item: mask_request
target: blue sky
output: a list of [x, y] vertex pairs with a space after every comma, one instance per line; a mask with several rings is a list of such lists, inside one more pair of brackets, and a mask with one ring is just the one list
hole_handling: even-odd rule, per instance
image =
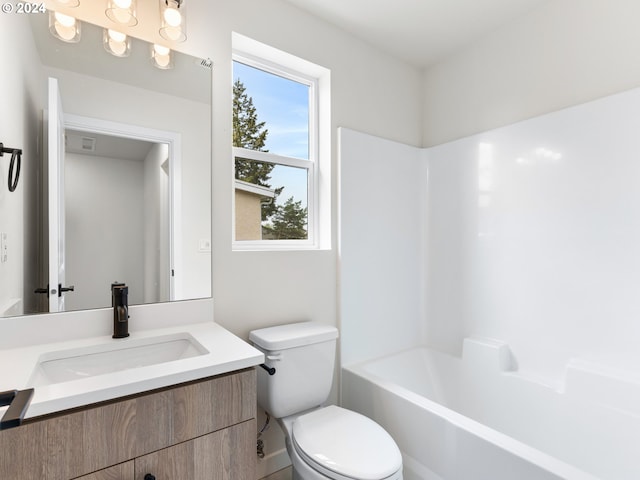
[[[264, 121], [268, 132], [266, 143], [266, 148], [272, 153], [305, 159], [309, 158], [308, 136], [309, 114], [309, 86], [250, 67], [238, 62], [234, 62], [234, 82], [239, 78], [246, 88], [246, 92], [253, 100], [259, 121]], [[286, 186], [279, 198], [277, 203], [284, 203], [291, 195], [296, 200], [302, 200], [303, 207], [307, 205], [307, 190], [306, 171], [302, 169], [278, 166], [272, 171], [271, 180], [272, 187]]]

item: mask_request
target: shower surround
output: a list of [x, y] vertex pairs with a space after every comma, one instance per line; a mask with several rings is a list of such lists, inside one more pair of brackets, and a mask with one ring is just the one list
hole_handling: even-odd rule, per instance
[[[427, 149], [416, 148], [345, 129], [340, 130], [340, 308], [342, 365], [352, 372], [364, 362], [418, 347], [460, 359], [468, 341], [497, 342], [508, 351], [508, 367], [499, 372], [537, 392], [554, 392], [561, 403], [578, 395], [583, 404], [619, 412], [626, 420], [605, 422], [606, 416], [586, 418], [586, 427], [610, 439], [611, 451], [593, 452], [588, 435], [575, 425], [564, 425], [576, 434], [575, 454], [561, 460], [590, 476], [620, 480], [640, 475], [624, 457], [626, 441], [639, 441], [638, 435], [624, 429], [640, 414], [640, 355], [636, 353], [640, 338], [640, 134], [640, 90], [636, 89]], [[535, 418], [554, 418], [546, 406], [520, 403], [516, 395], [509, 404], [516, 406], [525, 428], [536, 429], [542, 424]], [[461, 413], [503, 434], [501, 427], [486, 421], [490, 407], [479, 400]], [[606, 470], [589, 464], [614, 455], [620, 470]], [[552, 443], [558, 438], [551, 428], [538, 434]], [[343, 396], [349, 392], [350, 373], [343, 375]], [[462, 391], [447, 387], [454, 397]], [[582, 457], [588, 467], [577, 468]]]

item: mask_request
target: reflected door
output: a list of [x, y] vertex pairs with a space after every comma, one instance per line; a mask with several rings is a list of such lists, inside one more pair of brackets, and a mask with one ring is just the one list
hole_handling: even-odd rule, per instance
[[64, 311], [64, 296], [60, 290], [66, 290], [65, 285], [65, 224], [64, 191], [64, 154], [65, 150], [64, 123], [64, 114], [57, 79], [49, 77], [48, 84], [48, 200], [48, 244], [49, 266], [49, 312], [55, 312]]

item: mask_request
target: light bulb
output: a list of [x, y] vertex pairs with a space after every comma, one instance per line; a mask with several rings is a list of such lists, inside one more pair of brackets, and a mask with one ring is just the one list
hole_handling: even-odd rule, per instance
[[108, 35], [111, 40], [118, 43], [124, 43], [126, 40], [126, 34], [110, 29], [108, 29]]
[[135, 0], [109, 0], [105, 12], [108, 18], [119, 24], [129, 26], [135, 26], [138, 22], [136, 15], [136, 4]]
[[60, 13], [61, 12], [55, 12], [55, 19], [58, 24], [63, 27], [70, 28], [70, 27], [74, 27], [76, 23], [76, 19], [74, 17]]
[[75, 29], [74, 28], [66, 27], [60, 24], [56, 24], [55, 28], [56, 32], [60, 38], [66, 41], [71, 41], [76, 35]]
[[111, 53], [112, 53], [117, 56], [124, 56], [124, 55], [127, 51], [127, 47], [126, 43], [122, 42], [118, 42], [111, 40], [109, 42], [109, 46]]
[[169, 65], [170, 61], [170, 57], [167, 55], [159, 55], [155, 57], [155, 61], [158, 66], [162, 68], [166, 68]]
[[152, 48], [152, 60], [155, 66], [162, 69], [169, 69], [172, 67], [171, 62], [171, 52], [169, 48], [158, 44], [154, 44]]
[[49, 28], [51, 33], [57, 38], [66, 42], [73, 43], [80, 41], [80, 24], [74, 17], [57, 12], [51, 11], [49, 17]]
[[159, 32], [163, 38], [172, 42], [182, 42], [186, 40], [186, 19], [183, 1], [181, 0], [165, 0], [160, 3], [161, 25]]
[[170, 48], [161, 45], [155, 44], [154, 43], [153, 48], [154, 50], [157, 55], [166, 56], [168, 56], [170, 52]]
[[165, 23], [171, 27], [179, 27], [182, 22], [182, 15], [177, 9], [173, 8], [167, 8], [164, 12], [163, 16], [164, 16]]
[[118, 57], [127, 57], [130, 53], [130, 42], [127, 35], [116, 30], [110, 29], [104, 29], [103, 38], [104, 49], [111, 54]]

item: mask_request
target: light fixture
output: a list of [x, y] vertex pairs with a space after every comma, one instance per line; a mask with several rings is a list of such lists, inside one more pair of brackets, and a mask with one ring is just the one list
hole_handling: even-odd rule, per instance
[[117, 57], [127, 57], [130, 53], [130, 38], [125, 34], [115, 30], [105, 28], [103, 34], [103, 44], [106, 51]]
[[130, 27], [137, 25], [138, 21], [136, 15], [136, 0], [108, 0], [107, 4], [107, 8], [105, 11], [106, 16], [114, 22], [119, 23], [117, 24]]
[[186, 18], [185, 13], [184, 0], [160, 0], [160, 7], [161, 27], [159, 31], [160, 35], [165, 39], [174, 42], [182, 42], [186, 40]]
[[173, 61], [171, 53], [171, 50], [167, 47], [157, 44], [151, 44], [151, 60], [154, 66], [160, 69], [169, 69], [173, 68]]
[[75, 43], [79, 42], [81, 33], [80, 22], [74, 17], [59, 12], [49, 11], [49, 28], [51, 33], [57, 38], [65, 42], [71, 43]]

